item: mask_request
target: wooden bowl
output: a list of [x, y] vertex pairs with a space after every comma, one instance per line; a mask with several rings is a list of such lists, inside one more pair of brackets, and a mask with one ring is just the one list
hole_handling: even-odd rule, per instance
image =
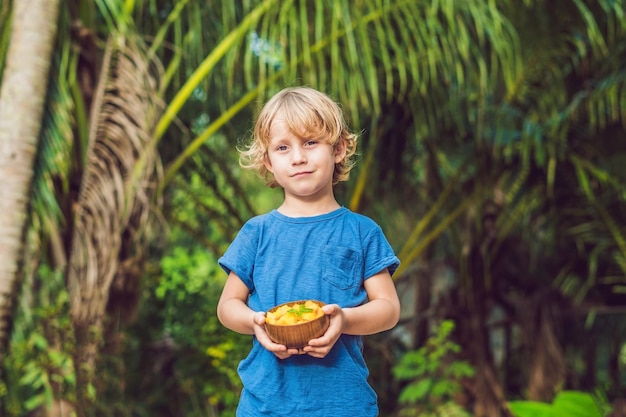
[[[329, 315], [323, 314], [321, 316], [311, 320], [304, 321], [294, 324], [273, 324], [268, 322], [269, 318], [266, 318], [265, 328], [268, 335], [273, 342], [278, 344], [282, 344], [290, 348], [301, 348], [308, 345], [309, 340], [317, 338], [323, 335], [326, 331], [330, 323]], [[321, 308], [325, 303], [315, 300], [298, 300], [278, 305], [270, 309], [267, 313], [274, 313], [280, 308], [284, 306], [291, 306], [303, 304], [308, 301], [316, 303]]]

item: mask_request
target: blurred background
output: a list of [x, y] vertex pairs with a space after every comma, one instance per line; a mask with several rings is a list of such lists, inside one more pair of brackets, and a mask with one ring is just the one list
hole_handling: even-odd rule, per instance
[[252, 341], [220, 326], [215, 314], [217, 300], [226, 276], [215, 264], [246, 219], [276, 207], [282, 192], [267, 188], [255, 174], [239, 169], [237, 149], [249, 136], [256, 113], [267, 98], [285, 86], [308, 85], [324, 91], [341, 104], [352, 129], [360, 133], [357, 165], [349, 181], [335, 188], [340, 203], [379, 222], [403, 264], [394, 276], [402, 303], [402, 320], [395, 330], [364, 338], [371, 382], [378, 394], [381, 416], [582, 417], [626, 416], [626, 29], [625, 0], [405, 0], [230, 0], [0, 0], [0, 391], [0, 416], [233, 417], [241, 386], [235, 370]]

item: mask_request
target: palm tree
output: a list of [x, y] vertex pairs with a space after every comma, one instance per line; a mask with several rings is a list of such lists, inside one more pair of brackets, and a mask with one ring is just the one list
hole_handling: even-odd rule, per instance
[[[381, 100], [378, 84], [381, 78], [389, 89], [384, 93], [391, 96], [397, 83], [401, 88], [407, 81], [408, 71], [419, 71], [408, 64], [417, 60], [417, 49], [407, 49], [401, 42], [410, 42], [417, 46], [422, 39], [405, 28], [416, 26], [413, 18], [428, 12], [425, 6], [403, 1], [389, 6], [373, 2], [358, 7], [348, 2], [321, 3], [315, 6], [303, 3], [296, 8], [289, 2], [264, 1], [252, 9], [242, 8], [247, 17], [237, 25], [233, 8], [224, 7], [217, 36], [227, 35], [198, 66], [182, 87], [166, 77], [177, 73], [178, 53], [191, 46], [200, 32], [198, 27], [185, 38], [172, 38], [174, 54], [166, 71], [164, 87], [153, 91], [164, 92], [174, 88], [173, 98], [154, 130], [153, 140], [161, 140], [182, 106], [200, 85], [219, 82], [225, 101], [240, 98], [200, 135], [169, 165], [162, 187], [166, 185], [187, 158], [220, 127], [254, 99], [259, 98], [274, 86], [306, 69], [313, 85], [329, 85], [345, 101], [379, 108]], [[79, 379], [84, 387], [89, 385], [93, 371], [89, 365], [95, 354], [109, 288], [118, 269], [122, 235], [128, 228], [137, 194], [132, 186], [143, 176], [132, 171], [136, 165], [145, 166], [147, 154], [139, 151], [145, 147], [150, 150], [150, 140], [142, 139], [131, 147], [111, 146], [111, 129], [131, 126], [149, 134], [151, 123], [143, 124], [147, 117], [157, 117], [157, 112], [150, 106], [136, 118], [126, 106], [143, 93], [132, 93], [128, 102], [119, 96], [122, 90], [107, 83], [122, 78], [121, 61], [127, 55], [133, 57], [134, 34], [139, 30], [132, 13], [157, 5], [138, 3], [136, 9], [125, 9], [119, 2], [99, 2], [99, 10], [109, 32], [113, 34], [107, 43], [113, 45], [94, 61], [85, 48], [80, 56], [65, 48], [59, 48], [59, 60], [73, 56], [68, 74], [74, 71], [93, 77], [94, 71], [85, 71], [81, 65], [102, 65], [97, 90], [94, 82], [80, 84], [75, 77], [68, 78], [63, 91], [73, 96], [56, 114], [73, 114], [64, 121], [73, 123], [76, 139], [71, 154], [61, 158], [73, 162], [60, 174], [63, 182], [71, 185], [70, 189], [64, 188], [57, 203], [63, 215], [55, 220], [40, 212], [33, 214], [55, 227], [47, 227], [49, 233], [60, 230], [69, 270], [67, 278], [72, 302], [72, 313], [80, 348], [76, 357], [76, 369], [89, 369], [86, 379]], [[75, 42], [96, 39], [99, 34], [91, 20], [86, 2], [77, 2], [70, 9], [74, 14], [64, 16], [65, 30], [61, 35], [66, 40], [70, 29], [74, 30]], [[155, 36], [153, 47], [144, 54], [147, 62], [154, 52], [163, 53], [161, 41], [170, 24], [180, 25], [177, 15], [184, 11], [192, 15], [200, 9], [198, 3], [182, 2], [170, 11], [170, 18]], [[97, 155], [98, 140], [104, 140], [106, 150], [115, 157], [110, 162], [92, 159], [91, 154]], [[356, 72], [349, 85], [327, 75], [334, 69]], [[51, 141], [65, 136], [53, 133], [54, 129], [68, 129], [64, 124], [44, 127]], [[428, 64], [437, 68], [443, 58], [438, 54], [426, 55]], [[107, 101], [124, 115], [126, 122], [111, 116]], [[381, 57], [385, 63], [394, 62], [380, 73], [372, 71]], [[139, 65], [136, 59], [130, 70], [144, 75], [146, 65]], [[273, 41], [279, 36], [288, 36], [289, 49]], [[243, 79], [234, 80], [232, 68], [242, 68]], [[118, 161], [123, 161], [120, 175], [110, 170]], [[238, 82], [250, 90], [240, 96], [242, 91], [231, 87]], [[307, 30], [300, 30], [302, 21], [316, 22]], [[358, 121], [357, 105], [348, 108], [354, 119]], [[366, 55], [356, 55], [356, 44], [365, 48]], [[41, 177], [43, 184], [35, 184], [39, 188], [55, 186]], [[445, 36], [437, 29], [423, 36]], [[73, 16], [80, 16], [84, 21], [68, 23]], [[386, 47], [384, 33], [392, 35]], [[257, 36], [256, 44], [244, 35]], [[100, 195], [105, 190], [110, 190], [110, 198]], [[136, 156], [125, 161], [126, 153]], [[70, 229], [63, 229], [62, 224], [70, 225]], [[81, 87], [80, 94], [71, 93]], [[76, 212], [69, 210], [76, 203]], [[93, 112], [87, 117], [89, 106]], [[80, 187], [72, 186], [78, 180]]]
[[[48, 167], [35, 178], [36, 198], [51, 196], [59, 210], [43, 211], [44, 204], [34, 204], [33, 216], [46, 226], [42, 240], [51, 253], [66, 252], [59, 258], [41, 260], [67, 272], [74, 322], [80, 348], [75, 360], [83, 388], [90, 385], [107, 315], [105, 307], [118, 304], [111, 292], [138, 291], [138, 279], [143, 267], [143, 244], [127, 244], [140, 236], [145, 202], [163, 199], [165, 220], [213, 239], [207, 244], [218, 252], [254, 209], [232, 167], [232, 144], [225, 140], [224, 132], [234, 139], [244, 133], [238, 125], [247, 124], [258, 103], [285, 84], [303, 83], [324, 89], [343, 103], [355, 126], [370, 129], [364, 137], [363, 162], [353, 187], [342, 191], [352, 207], [384, 220], [404, 263], [397, 279], [417, 280], [434, 264], [431, 257], [443, 251], [451, 260], [463, 285], [461, 305], [474, 315], [480, 342], [473, 358], [480, 364], [490, 364], [485, 330], [486, 310], [475, 309], [493, 284], [492, 258], [527, 210], [536, 209], [539, 190], [529, 176], [553, 191], [560, 154], [556, 151], [568, 119], [584, 114], [592, 120], [620, 95], [606, 85], [620, 86], [619, 68], [607, 71], [604, 83], [562, 103], [558, 82], [545, 94], [534, 84], [548, 67], [559, 81], [571, 73], [557, 71], [563, 61], [546, 60], [534, 67], [535, 56], [525, 48], [526, 38], [539, 33], [524, 33], [515, 16], [530, 16], [536, 4], [497, 2], [337, 1], [333, 2], [271, 1], [224, 3], [219, 10], [206, 2], [98, 1], [97, 20], [88, 1], [75, 1], [64, 11], [56, 56], [60, 74], [53, 116], [42, 132], [62, 152], [42, 152], [38, 167]], [[587, 51], [602, 51], [601, 38], [619, 46], [623, 33], [617, 17], [621, 3], [593, 13], [578, 2], [581, 32], [588, 34], [589, 48], [580, 47], [573, 63], [587, 62]], [[183, 186], [196, 174], [214, 198], [193, 220], [180, 217], [170, 199], [173, 187], [194, 199], [194, 190]], [[503, 407], [501, 389], [491, 365], [477, 377], [483, 413]], [[481, 223], [487, 206], [507, 202], [495, 215], [499, 222], [496, 231]], [[49, 179], [53, 164], [44, 163], [45, 157], [68, 162]], [[165, 167], [160, 181], [158, 159], [150, 152], [157, 146]], [[112, 159], [93, 159], [100, 146], [111, 152]], [[88, 406], [88, 392], [78, 393], [83, 414]], [[69, 135], [58, 133], [71, 125], [70, 146], [58, 146]], [[593, 164], [581, 171], [602, 177]], [[118, 68], [125, 62], [131, 68], [129, 77]], [[138, 139], [133, 143], [114, 142], [124, 136]], [[597, 28], [606, 15], [607, 33]], [[69, 47], [70, 41], [81, 46], [80, 53]], [[93, 189], [110, 192], [105, 199]]]
[[[558, 387], [565, 383], [566, 333], [561, 330], [579, 322], [586, 312], [615, 298], [624, 282], [624, 217], [615, 207], [624, 188], [623, 172], [615, 168], [624, 152], [619, 114], [625, 103], [622, 97], [624, 68], [618, 61], [624, 47], [623, 4], [611, 5], [589, 2], [570, 8], [563, 4], [502, 7], [520, 40], [522, 67], [513, 90], [505, 91], [494, 84], [493, 88], [475, 93], [474, 97], [484, 96], [483, 104], [468, 105], [460, 123], [440, 123], [441, 133], [430, 133], [422, 139], [423, 149], [404, 148], [409, 154], [389, 165], [404, 171], [417, 168], [423, 180], [401, 186], [426, 190], [413, 200], [390, 203], [414, 206], [438, 196], [406, 241], [406, 248], [399, 252], [406, 271], [419, 264], [419, 279], [434, 283], [424, 286], [430, 296], [435, 288], [439, 300], [421, 313], [448, 316], [458, 320], [461, 342], [478, 370], [475, 383], [469, 388], [477, 397], [475, 415], [507, 415], [503, 387], [518, 390], [523, 383], [530, 398], [549, 401]], [[507, 350], [498, 369], [492, 342], [500, 331], [507, 333], [501, 339]], [[515, 347], [514, 330], [522, 328], [526, 345]], [[505, 359], [521, 355], [526, 367], [511, 367]], [[436, 264], [427, 255], [426, 248], [439, 254]], [[411, 128], [395, 124], [395, 132]], [[419, 157], [423, 169], [411, 164]], [[451, 221], [463, 212], [463, 222]], [[441, 235], [441, 225], [450, 227]]]
[[47, 89], [47, 77], [50, 67], [53, 46], [57, 27], [58, 1], [36, 1], [32, 2], [16, 2], [11, 15], [2, 13], [6, 23], [10, 23], [11, 31], [4, 33], [11, 39], [6, 56], [0, 93], [0, 175], [4, 178], [0, 200], [2, 214], [0, 223], [2, 237], [0, 248], [0, 364], [3, 360], [10, 333], [11, 317], [23, 259], [21, 255], [24, 244], [24, 229], [27, 224], [28, 205], [35, 157], [39, 141], [39, 134], [44, 106], [44, 99]]
[[[360, 107], [370, 107], [378, 111], [384, 98], [405, 90], [421, 95], [429, 84], [439, 82], [438, 68], [452, 62], [438, 50], [440, 44], [452, 45], [452, 55], [478, 58], [480, 51], [469, 47], [469, 43], [460, 44], [457, 51], [454, 41], [458, 34], [444, 31], [442, 26], [450, 22], [455, 11], [450, 5], [437, 9], [430, 9], [428, 5], [400, 2], [388, 5], [371, 1], [357, 6], [347, 1], [315, 4], [265, 1], [253, 9], [245, 10], [247, 16], [237, 27], [233, 8], [224, 7], [217, 35], [228, 34], [198, 66], [183, 86], [176, 86], [177, 78], [164, 83], [163, 91], [174, 88], [173, 98], [156, 128], [154, 138], [160, 141], [182, 106], [202, 83], [222, 87], [224, 102], [239, 100], [221, 110], [223, 117], [218, 117], [168, 166], [162, 187], [168, 183], [186, 160], [215, 132], [243, 108], [264, 95], [282, 80], [287, 80], [306, 75], [308, 83], [329, 88], [341, 100], [350, 104], [347, 109], [358, 124]], [[68, 278], [78, 338], [82, 341], [86, 326], [96, 325], [91, 331], [98, 335], [103, 304], [107, 299], [116, 264], [100, 264], [97, 275], [75, 273], [88, 261], [77, 249], [85, 247], [80, 243], [94, 238], [87, 235], [85, 240], [76, 239], [85, 231], [80, 213], [89, 205], [78, 193], [78, 223], [68, 221], [73, 225], [72, 234], [63, 233], [72, 245], [66, 244], [70, 266]], [[64, 174], [66, 179], [73, 173], [86, 182], [90, 176], [89, 159], [84, 163], [82, 154], [94, 148], [97, 137], [86, 133], [102, 131], [96, 122], [101, 119], [96, 111], [87, 120], [85, 103], [95, 102], [98, 110], [99, 96], [91, 97], [88, 85], [83, 85], [82, 97], [70, 104], [75, 107], [79, 150], [77, 164]], [[132, 10], [125, 9], [115, 2], [101, 3], [100, 11], [110, 31], [114, 29], [123, 34], [137, 31], [137, 25], [132, 18]], [[187, 38], [176, 38], [176, 30], [172, 39], [174, 54], [165, 74], [177, 74], [176, 65], [181, 62], [176, 54], [197, 45], [196, 29]], [[459, 29], [469, 39], [475, 30], [472, 12], [477, 10], [488, 15], [496, 11], [477, 2], [461, 6], [459, 10], [468, 21]], [[151, 50], [159, 52], [159, 43], [169, 24], [180, 25], [177, 15], [183, 11], [194, 13], [200, 10], [198, 4], [182, 2], [170, 11], [171, 18], [156, 36]], [[494, 50], [510, 53], [498, 39], [489, 33], [490, 25], [501, 25], [496, 19], [488, 18], [478, 32], [483, 38], [493, 42]], [[118, 224], [112, 230], [114, 244], [100, 247], [112, 250], [104, 260], [115, 259], [120, 246], [118, 233], [126, 226]], [[441, 14], [442, 20], [423, 31], [415, 31], [417, 20], [430, 14]], [[90, 21], [85, 21], [76, 28], [77, 35], [89, 38], [89, 27]], [[328, 77], [333, 72], [349, 72], [354, 75], [346, 85], [340, 77]], [[128, 215], [124, 208], [133, 205], [126, 201], [123, 206], [115, 206], [111, 212], [121, 210], [116, 216]], [[82, 3], [78, 3], [79, 16], [88, 16], [87, 7]], [[99, 300], [91, 311], [81, 309], [94, 299]], [[233, 68], [241, 69], [242, 78], [235, 79]], [[301, 22], [315, 22], [306, 30], [302, 30]], [[83, 359], [78, 355], [76, 369], [82, 369]], [[155, 6], [139, 3], [136, 10]], [[237, 85], [244, 85], [249, 92], [235, 88], [228, 88]], [[93, 207], [88, 218], [98, 217]], [[108, 73], [104, 71], [100, 86], [105, 81]], [[87, 182], [81, 184], [83, 190], [90, 189]], [[118, 191], [121, 201], [129, 197]], [[92, 317], [92, 321], [81, 322], [83, 317]], [[478, 68], [478, 72], [485, 75], [485, 71]]]

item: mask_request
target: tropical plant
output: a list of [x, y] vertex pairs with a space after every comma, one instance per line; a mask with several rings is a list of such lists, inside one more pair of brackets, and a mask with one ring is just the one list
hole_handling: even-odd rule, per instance
[[560, 391], [551, 403], [538, 402], [534, 401], [513, 401], [509, 403], [515, 417], [601, 417], [606, 416], [610, 409], [606, 404], [602, 404], [591, 394], [583, 392], [571, 391]]
[[32, 309], [18, 309], [16, 321], [21, 325], [12, 333], [12, 353], [6, 360], [8, 373], [6, 377], [10, 389], [4, 388], [6, 407], [6, 415], [11, 416], [25, 415], [41, 407], [50, 408], [59, 399], [70, 403], [76, 399], [72, 395], [75, 382], [72, 354], [74, 343], [69, 311], [69, 299], [62, 275], [48, 270], [44, 265], [33, 275], [40, 290], [23, 297], [35, 297], [38, 301]]
[[[550, 3], [530, 2], [500, 4], [520, 46], [520, 70], [513, 89], [499, 88], [496, 80], [479, 90], [479, 83], [470, 81], [477, 89], [465, 102], [460, 121], [441, 120], [439, 133], [424, 135], [416, 140], [396, 139], [405, 147], [382, 147], [378, 158], [390, 161], [379, 172], [388, 182], [375, 182], [370, 191], [385, 203], [379, 213], [405, 208], [386, 226], [401, 234], [399, 281], [415, 278], [419, 299], [416, 317], [449, 317], [457, 321], [459, 342], [477, 370], [475, 386], [477, 391], [476, 415], [506, 415], [505, 391], [527, 389], [535, 399], [550, 400], [567, 376], [566, 347], [575, 344], [567, 327], [585, 333], [582, 323], [591, 306], [623, 302], [624, 271], [621, 265], [624, 220], [622, 212], [616, 209], [624, 194], [624, 173], [614, 167], [624, 158], [620, 112], [605, 111], [609, 103], [623, 110], [624, 67], [614, 59], [624, 48], [623, 6], [601, 2], [576, 2], [573, 8], [565, 7], [569, 2]], [[407, 117], [407, 124], [396, 124], [386, 137], [397, 137], [412, 129], [413, 118]], [[412, 231], [406, 229], [412, 207], [421, 207], [421, 217]], [[391, 193], [391, 185], [418, 191], [413, 199]], [[423, 344], [429, 320], [420, 320], [415, 327], [418, 341]], [[499, 361], [505, 369], [497, 369], [494, 356], [503, 354], [506, 359]], [[503, 338], [498, 352], [494, 352], [494, 337]], [[521, 328], [525, 343], [516, 342], [515, 333]], [[608, 314], [620, 314], [619, 310], [607, 309]], [[410, 148], [409, 143], [419, 143], [421, 147]]]
[[[41, 242], [63, 242], [55, 246], [62, 260], [43, 259], [57, 269], [68, 265], [68, 281], [77, 341], [75, 361], [79, 388], [83, 390], [91, 386], [98, 345], [102, 343], [104, 309], [113, 286], [125, 288], [138, 278], [123, 266], [135, 265], [131, 259], [141, 259], [141, 246], [134, 239], [142, 237], [143, 208], [150, 199], [150, 183], [155, 161], [150, 152], [164, 137], [182, 107], [201, 86], [219, 87], [225, 101], [238, 100], [231, 106], [215, 108], [222, 114], [185, 148], [178, 150], [179, 156], [167, 167], [161, 189], [172, 180], [185, 161], [214, 133], [255, 98], [261, 98], [279, 81], [308, 74], [312, 84], [329, 86], [344, 102], [380, 108], [379, 76], [386, 77], [387, 97], [392, 96], [396, 83], [407, 84], [409, 72], [419, 70], [408, 64], [418, 62], [416, 52], [407, 53], [400, 40], [417, 45], [422, 40], [404, 28], [416, 26], [411, 19], [429, 12], [427, 7], [406, 2], [388, 5], [372, 2], [357, 7], [350, 2], [300, 3], [265, 1], [252, 6], [245, 2], [235, 7], [225, 6], [217, 15], [221, 20], [208, 35], [229, 34], [194, 68], [194, 58], [180, 59], [180, 51], [202, 50], [204, 31], [198, 26], [185, 37], [177, 36], [186, 23], [196, 24], [205, 11], [195, 2], [181, 2], [172, 8], [152, 2], [127, 3], [99, 1], [96, 15], [86, 2], [76, 2], [62, 13], [59, 58], [64, 75], [52, 77], [59, 80], [58, 107], [49, 108], [52, 116], [41, 131], [57, 145], [55, 153], [40, 153], [42, 159], [36, 167], [55, 166], [42, 162], [50, 158], [67, 162], [48, 182], [51, 171], [44, 171], [34, 180], [37, 186], [53, 210], [33, 212], [33, 216], [43, 218], [39, 230], [45, 235]], [[141, 23], [155, 34], [149, 49], [136, 35]], [[172, 97], [160, 120], [155, 92]], [[350, 85], [327, 75], [336, 69], [353, 73]], [[84, 413], [92, 395], [86, 391], [78, 393], [79, 413]], [[378, 74], [377, 56], [390, 57], [395, 48], [392, 64]], [[157, 53], [168, 64], [162, 77], [153, 70]], [[157, 21], [143, 18], [149, 11], [166, 12], [167, 18]], [[427, 55], [430, 68], [437, 68], [442, 58], [439, 54]], [[367, 54], [358, 57], [354, 49], [357, 43], [366, 47]], [[287, 35], [289, 48], [276, 43], [275, 37]], [[357, 105], [347, 108], [357, 122], [359, 113]], [[423, 36], [452, 36], [437, 30]], [[308, 30], [301, 30], [301, 22], [315, 22]], [[69, 49], [68, 37], [83, 49]], [[398, 36], [385, 28], [402, 28]], [[238, 23], [236, 14], [242, 11], [246, 17]], [[163, 49], [165, 37], [174, 48]], [[179, 18], [183, 12], [195, 19], [185, 20]], [[422, 86], [435, 79], [436, 73], [432, 73]], [[69, 147], [58, 147], [73, 137]], [[72, 127], [71, 136], [60, 133]], [[461, 10], [470, 18], [469, 8]], [[246, 92], [232, 86], [245, 86]], [[40, 251], [33, 247], [28, 254]], [[98, 44], [108, 46], [95, 49]]]
[[[24, 258], [64, 273], [68, 280], [73, 319], [79, 344], [75, 361], [80, 389], [90, 388], [100, 347], [115, 356], [115, 349], [102, 343], [121, 340], [120, 332], [135, 319], [142, 290], [141, 276], [160, 277], [159, 268], [145, 270], [147, 259], [166, 253], [162, 236], [148, 234], [155, 218], [186, 233], [190, 247], [199, 242], [216, 255], [222, 251], [245, 219], [271, 205], [274, 195], [254, 189], [255, 180], [238, 170], [234, 148], [246, 132], [259, 103], [284, 85], [307, 84], [323, 89], [341, 101], [356, 130], [363, 130], [360, 162], [352, 185], [337, 190], [348, 206], [381, 220], [403, 262], [397, 276], [398, 286], [414, 283], [420, 290], [415, 317], [438, 316], [456, 318], [460, 343], [476, 369], [477, 415], [495, 415], [504, 403], [504, 387], [517, 388], [509, 375], [523, 373], [511, 368], [499, 380], [491, 354], [491, 330], [487, 325], [494, 312], [503, 310], [509, 336], [520, 325], [528, 334], [542, 334], [542, 342], [506, 352], [507, 356], [533, 354], [536, 379], [525, 377], [539, 397], [553, 393], [563, 376], [561, 356], [564, 339], [550, 309], [541, 310], [542, 333], [521, 312], [535, 311], [526, 302], [548, 307], [555, 296], [566, 305], [573, 301], [575, 315], [619, 301], [624, 282], [623, 205], [625, 179], [620, 168], [624, 153], [620, 125], [624, 111], [624, 1], [420, 1], [246, 1], [214, 3], [191, 0], [97, 0], [74, 0], [60, 10], [59, 28], [39, 145], [31, 144], [38, 152], [29, 214], [35, 240], [24, 250]], [[4, 57], [7, 21], [14, 14], [1, 3], [0, 63], [5, 62], [3, 89], [11, 59]], [[429, 322], [423, 319], [412, 326], [418, 343], [425, 342]], [[77, 393], [82, 414], [93, 399], [91, 391]], [[554, 380], [540, 370], [550, 362], [559, 365]], [[190, 200], [198, 207], [191, 215], [187, 207]], [[82, 258], [83, 248], [95, 256]], [[8, 323], [10, 312], [0, 315]]]
[[474, 370], [470, 364], [460, 358], [461, 347], [452, 341], [452, 333], [455, 327], [452, 321], [447, 320], [442, 322], [434, 329], [434, 333], [423, 346], [416, 350], [405, 353], [393, 369], [394, 377], [400, 381], [408, 381], [407, 385], [403, 387], [398, 399], [401, 408], [399, 412], [400, 416], [432, 417], [439, 416], [461, 416], [469, 417], [470, 415], [463, 407], [455, 402], [455, 396], [463, 391], [462, 380], [474, 376]]

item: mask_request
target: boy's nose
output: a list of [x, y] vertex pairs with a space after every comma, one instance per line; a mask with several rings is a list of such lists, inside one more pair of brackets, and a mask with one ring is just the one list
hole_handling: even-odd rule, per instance
[[306, 161], [306, 156], [304, 150], [296, 147], [293, 151], [292, 154], [292, 161], [294, 164], [298, 164], [302, 163]]

